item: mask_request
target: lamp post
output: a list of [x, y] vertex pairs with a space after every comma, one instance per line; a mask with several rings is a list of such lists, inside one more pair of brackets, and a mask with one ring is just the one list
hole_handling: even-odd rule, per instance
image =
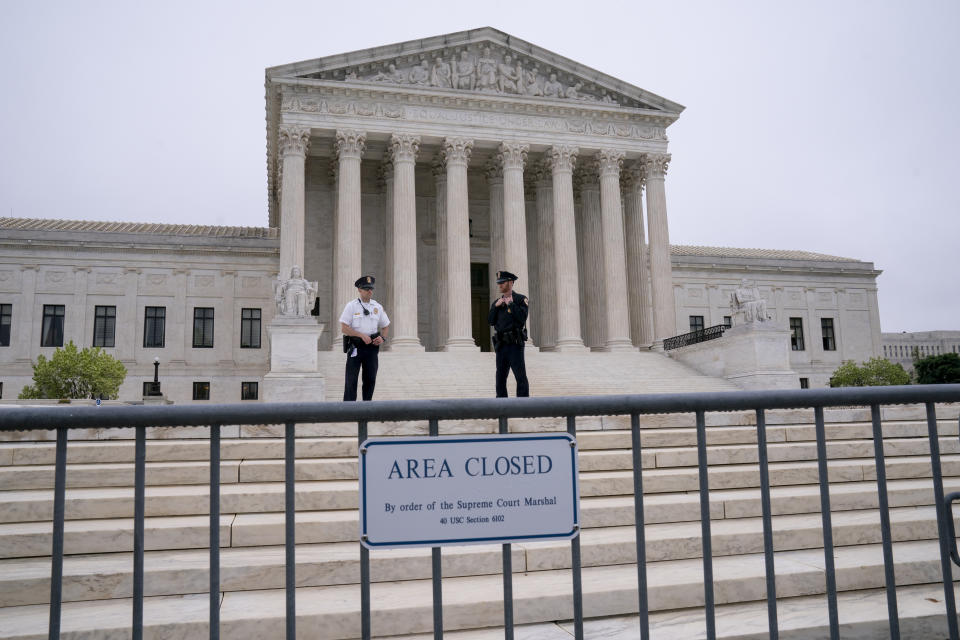
[[145, 385], [147, 389], [144, 395], [150, 397], [155, 397], [162, 396], [161, 386], [159, 380], [158, 373], [160, 360], [159, 357], [155, 357], [153, 362], [154, 368], [154, 378], [152, 383], [146, 383]]
[[154, 360], [154, 384], [155, 384], [159, 385], [158, 374], [159, 363], [160, 363], [159, 357], [155, 357]]

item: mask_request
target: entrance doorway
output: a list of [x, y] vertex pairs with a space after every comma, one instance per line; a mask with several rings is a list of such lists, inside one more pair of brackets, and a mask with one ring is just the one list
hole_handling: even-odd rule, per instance
[[489, 308], [491, 302], [490, 297], [489, 272], [487, 263], [471, 263], [471, 302], [472, 336], [481, 350], [487, 352], [491, 351], [491, 330], [487, 320]]

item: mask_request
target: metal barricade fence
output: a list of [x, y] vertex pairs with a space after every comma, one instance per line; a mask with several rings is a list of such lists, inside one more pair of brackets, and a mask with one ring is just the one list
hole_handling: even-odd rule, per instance
[[[706, 413], [751, 409], [756, 415], [769, 635], [778, 638], [776, 586], [765, 419], [766, 410], [812, 408], [814, 412], [830, 638], [839, 639], [839, 629], [823, 407], [870, 406], [890, 636], [900, 638], [880, 406], [924, 403], [926, 411], [946, 616], [951, 640], [959, 640], [950, 554], [960, 566], [949, 506], [960, 494], [944, 497], [935, 403], [960, 402], [960, 385], [926, 385], [916, 386], [806, 390], [494, 399], [416, 400], [357, 403], [298, 403], [165, 406], [8, 408], [0, 412], [0, 431], [56, 429], [56, 450], [49, 622], [49, 639], [60, 637], [67, 439], [70, 428], [135, 428], [135, 457], [132, 637], [137, 640], [143, 637], [145, 444], [147, 427], [210, 426], [210, 566], [209, 577], [210, 639], [219, 639], [219, 599], [220, 425], [285, 424], [285, 462], [286, 638], [296, 638], [295, 515], [295, 439], [297, 423], [357, 422], [358, 445], [367, 439], [369, 422], [427, 420], [430, 436], [438, 436], [441, 420], [497, 419], [500, 433], [507, 433], [509, 418], [566, 417], [567, 432], [575, 436], [578, 416], [627, 415], [631, 416], [637, 572], [638, 623], [642, 640], [649, 638], [640, 424], [639, 415], [659, 413], [693, 413], [695, 417], [701, 517], [706, 637], [716, 638], [714, 604], [706, 430]], [[575, 638], [583, 639], [583, 607], [579, 535], [571, 541]], [[513, 613], [511, 545], [503, 544], [504, 629], [506, 639], [513, 639]], [[363, 639], [371, 638], [369, 551], [361, 545], [361, 630]], [[442, 639], [441, 547], [432, 548], [434, 638]]]

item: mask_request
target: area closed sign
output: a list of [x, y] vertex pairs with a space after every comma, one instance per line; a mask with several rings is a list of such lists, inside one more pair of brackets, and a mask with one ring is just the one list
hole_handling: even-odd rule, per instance
[[370, 439], [361, 444], [359, 461], [361, 543], [370, 548], [498, 543], [575, 537], [579, 531], [579, 501], [576, 440], [568, 434], [485, 435]]

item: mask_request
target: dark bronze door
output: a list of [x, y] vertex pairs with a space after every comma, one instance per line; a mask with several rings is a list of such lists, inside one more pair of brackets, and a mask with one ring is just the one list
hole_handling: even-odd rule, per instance
[[488, 265], [484, 263], [471, 263], [471, 301], [472, 335], [476, 343], [482, 351], [491, 351], [491, 330], [487, 320], [490, 303], [491, 305]]

